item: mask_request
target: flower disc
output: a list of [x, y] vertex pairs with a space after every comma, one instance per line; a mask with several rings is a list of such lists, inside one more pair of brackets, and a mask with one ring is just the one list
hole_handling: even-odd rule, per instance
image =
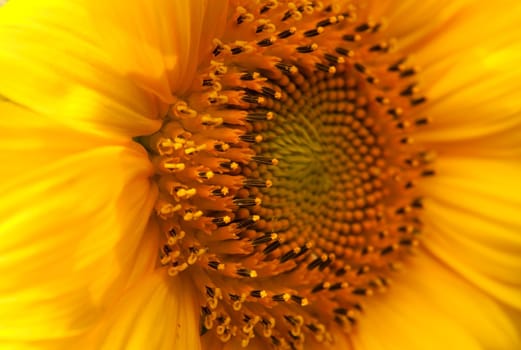
[[140, 138], [157, 169], [156, 178], [160, 191], [155, 213], [166, 236], [161, 261], [170, 274], [188, 273], [196, 286], [201, 309], [201, 333], [225, 342], [236, 341], [245, 346], [254, 341], [264, 341], [278, 348], [301, 348], [306, 341], [333, 342], [331, 327], [340, 327], [348, 331], [356, 324], [365, 297], [388, 288], [390, 271], [395, 269], [417, 242], [415, 237], [422, 227], [418, 215], [422, 205], [413, 188], [416, 180], [434, 173], [425, 167], [431, 155], [414, 143], [409, 134], [429, 120], [419, 116], [425, 97], [419, 95], [415, 80], [416, 70], [386, 42], [382, 24], [363, 17], [362, 11], [351, 5], [340, 6], [313, 1], [284, 3], [266, 1], [237, 7], [230, 14], [223, 37], [216, 39], [189, 92], [175, 103], [157, 134]]

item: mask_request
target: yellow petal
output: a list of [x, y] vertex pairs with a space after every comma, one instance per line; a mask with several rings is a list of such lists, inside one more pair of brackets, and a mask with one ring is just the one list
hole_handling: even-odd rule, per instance
[[413, 53], [420, 46], [439, 33], [451, 29], [453, 25], [458, 23], [459, 14], [467, 8], [472, 1], [468, 0], [460, 0], [456, 1], [444, 0], [428, 0], [419, 2], [414, 0], [373, 0], [368, 2], [370, 3], [370, 14], [376, 19], [383, 19], [386, 24], [385, 34], [390, 37], [398, 39], [396, 47], [408, 54]]
[[36, 169], [9, 182], [1, 185], [2, 197], [0, 204], [0, 312], [0, 340], [50, 340], [75, 336], [82, 333], [96, 322], [105, 309], [125, 288], [130, 279], [137, 278], [136, 274], [147, 269], [140, 256], [149, 256], [148, 269], [155, 261], [157, 246], [144, 245], [142, 241], [158, 239], [153, 237], [144, 238], [145, 228], [157, 193], [149, 179], [152, 169], [145, 152], [139, 150], [117, 146], [112, 146], [84, 152]]
[[508, 304], [521, 309], [521, 219], [518, 212], [521, 207], [521, 189], [518, 184], [521, 173], [520, 162], [464, 158], [451, 158], [447, 156], [439, 159], [437, 166], [439, 175], [422, 185], [422, 189], [428, 199], [425, 203], [426, 209], [424, 214], [425, 226], [425, 243], [428, 249], [467, 279], [497, 298]]
[[110, 57], [98, 44], [101, 39], [94, 29], [95, 25], [79, 1], [12, 1], [0, 10], [0, 41], [2, 45], [0, 52], [0, 95], [33, 111], [47, 115], [59, 124], [70, 126], [86, 133], [102, 135], [111, 139], [127, 141], [130, 137], [153, 133], [161, 124], [158, 119], [165, 110], [166, 106], [158, 101], [153, 95], [140, 88], [128, 77], [121, 75], [113, 65]]
[[433, 124], [414, 137], [423, 141], [440, 141], [470, 139], [516, 127], [516, 131], [510, 138], [519, 137], [521, 130], [521, 101], [518, 97], [518, 92], [521, 86], [521, 67], [518, 63], [521, 59], [521, 31], [518, 25], [518, 20], [521, 15], [521, 3], [504, 0], [493, 1], [479, 0], [440, 1], [430, 0], [421, 2], [409, 0], [370, 1], [372, 14], [377, 18], [384, 17], [387, 23], [385, 34], [395, 38], [398, 51], [410, 57], [409, 63], [419, 67], [418, 79], [423, 93], [428, 97], [428, 102], [418, 112], [420, 117], [428, 116], [433, 120]]
[[359, 323], [359, 327], [353, 338], [356, 350], [427, 349], [437, 350], [442, 349], [501, 349], [506, 350], [515, 349], [520, 343], [519, 333], [512, 321], [493, 300], [477, 290], [422, 251], [422, 256], [415, 257], [401, 276], [397, 276], [388, 294], [382, 297], [378, 296], [369, 301]]
[[173, 101], [173, 94], [180, 95], [192, 85], [194, 75], [202, 56], [200, 52], [210, 53], [211, 49], [211, 41], [219, 35], [219, 27], [227, 10], [227, 1], [181, 0], [175, 1], [161, 0], [139, 1], [106, 1], [96, 0], [89, 2], [96, 20], [97, 29], [103, 34], [103, 41], [114, 63], [120, 70], [140, 83], [143, 88], [153, 92], [169, 103]]
[[108, 310], [107, 315], [102, 324], [95, 331], [87, 342], [82, 343], [83, 348], [90, 349], [127, 349], [131, 350], [152, 349], [200, 349], [199, 326], [198, 312], [195, 304], [191, 281], [187, 278], [165, 276], [164, 271], [158, 270], [141, 281], [132, 289], [112, 308]]
[[[425, 112], [432, 118], [433, 123], [419, 138], [423, 141], [440, 141], [470, 139], [513, 128], [518, 128], [512, 137], [519, 137], [521, 125], [521, 102], [519, 95], [521, 72], [521, 68], [518, 63], [521, 59], [521, 46], [518, 40], [498, 48], [484, 46], [466, 50], [450, 60], [441, 73], [434, 66], [432, 69], [433, 77], [429, 77], [430, 72], [425, 72], [425, 78], [434, 80], [427, 85], [426, 93], [430, 100], [430, 104]], [[442, 78], [434, 79], [441, 74]]]
[[107, 141], [54, 123], [52, 119], [36, 113], [28, 109], [5, 100], [0, 99], [0, 146], [0, 166], [2, 170], [0, 174], [0, 183], [4, 183], [19, 176], [24, 173], [31, 172], [49, 163], [75, 153], [89, 149]]
[[438, 32], [426, 35], [421, 42], [408, 52], [413, 56], [413, 61], [422, 68], [419, 79], [429, 102], [421, 112], [432, 118], [433, 123], [422, 135], [416, 136], [423, 141], [438, 141], [470, 139], [516, 127], [518, 136], [521, 128], [521, 103], [518, 92], [521, 87], [521, 67], [518, 63], [521, 59], [521, 31], [518, 25], [518, 20], [521, 15], [521, 4], [506, 0], [491, 1], [473, 1], [462, 7], [448, 25], [440, 26]]

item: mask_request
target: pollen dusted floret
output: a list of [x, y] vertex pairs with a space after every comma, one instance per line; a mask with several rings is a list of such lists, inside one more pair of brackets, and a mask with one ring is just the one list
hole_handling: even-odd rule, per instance
[[394, 51], [379, 22], [374, 22], [362, 17], [353, 4], [338, 6], [336, 2], [306, 1], [285, 2], [272, 0], [245, 2], [231, 11], [224, 36], [215, 40], [208, 50], [207, 65], [201, 69], [189, 93], [172, 106], [157, 134], [142, 138], [157, 169], [156, 178], [160, 192], [155, 211], [165, 235], [161, 262], [172, 276], [187, 270], [199, 292], [203, 338], [217, 337], [224, 342], [235, 341], [245, 347], [252, 342], [266, 342], [277, 348], [299, 349], [306, 341], [332, 343], [331, 327], [340, 327], [348, 331], [356, 324], [366, 298], [387, 288], [390, 274], [418, 242], [415, 237], [421, 229], [419, 214], [423, 204], [414, 191], [416, 180], [435, 173], [427, 166], [433, 155], [414, 143], [410, 133], [430, 120], [419, 113], [426, 98], [421, 95], [414, 79], [417, 69], [409, 66], [407, 60]]

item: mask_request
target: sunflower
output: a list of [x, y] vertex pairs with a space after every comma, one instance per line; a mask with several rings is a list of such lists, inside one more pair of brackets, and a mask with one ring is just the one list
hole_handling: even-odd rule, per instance
[[517, 26], [521, 5], [511, 1], [255, 1], [12, 1], [0, 7], [0, 111], [2, 199], [0, 203], [0, 342], [2, 349], [68, 348], [107, 349], [329, 348], [344, 349], [515, 349], [521, 347], [521, 224], [518, 213], [521, 203], [521, 101], [519, 97], [521, 33]]

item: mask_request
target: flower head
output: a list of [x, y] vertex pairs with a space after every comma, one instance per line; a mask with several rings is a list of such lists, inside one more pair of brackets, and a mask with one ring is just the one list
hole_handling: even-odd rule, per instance
[[[2, 269], [8, 277], [2, 287], [2, 337], [13, 344], [59, 347], [82, 343], [88, 348], [216, 348], [228, 346], [288, 348], [351, 347], [355, 349], [451, 347], [511, 349], [520, 343], [519, 327], [515, 325], [521, 299], [519, 223], [514, 211], [521, 197], [514, 181], [519, 172], [519, 104], [515, 82], [519, 33], [512, 27], [521, 8], [514, 5], [501, 23], [489, 23], [490, 13], [504, 14], [503, 2], [491, 4], [428, 2], [424, 5], [386, 1], [237, 1], [65, 2], [56, 0], [28, 6], [14, 1], [0, 10], [0, 35], [5, 49], [0, 56], [0, 68], [6, 78], [1, 87], [3, 123], [6, 200], [2, 202]], [[483, 23], [490, 24], [489, 33], [476, 35]], [[14, 319], [24, 307], [36, 310]], [[508, 31], [503, 38], [493, 34]]]

